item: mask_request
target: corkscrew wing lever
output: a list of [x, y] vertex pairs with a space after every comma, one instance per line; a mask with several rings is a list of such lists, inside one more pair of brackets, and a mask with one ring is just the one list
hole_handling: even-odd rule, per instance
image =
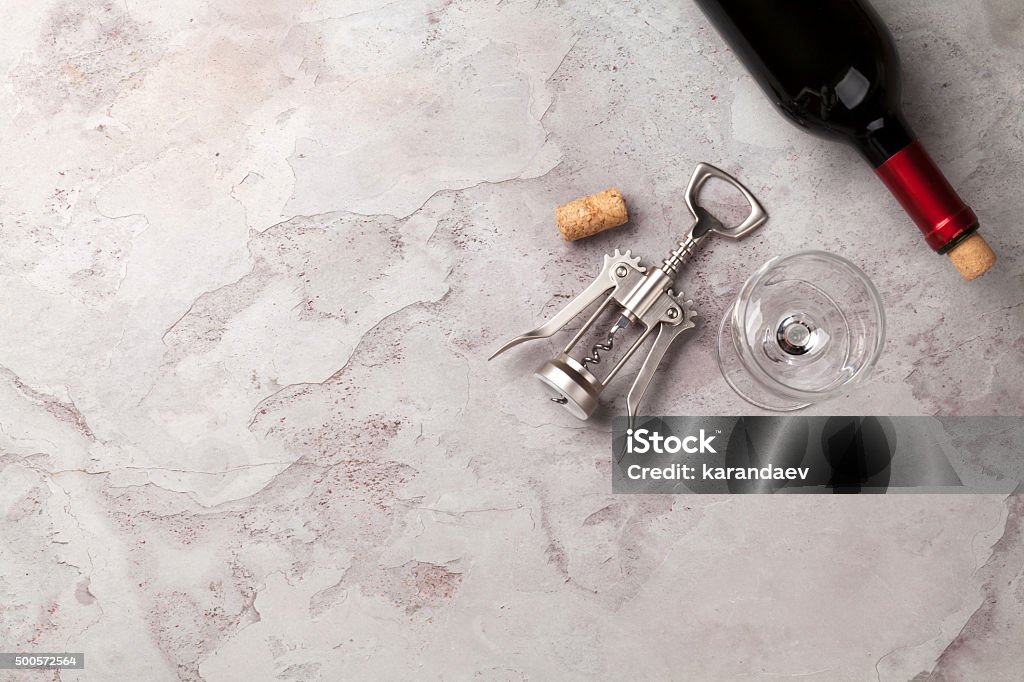
[[[659, 325], [658, 334], [631, 387], [627, 397], [627, 412], [629, 423], [629, 429], [633, 427], [635, 418], [639, 415], [639, 407], [653, 379], [656, 372], [669, 348], [680, 334], [692, 329], [696, 326], [693, 320], [694, 315], [685, 315], [675, 321]], [[692, 302], [681, 300], [685, 297], [680, 295], [676, 297], [680, 310], [692, 309]]]
[[605, 254], [602, 270], [592, 283], [544, 324], [509, 341], [502, 346], [488, 358], [490, 360], [513, 347], [527, 341], [550, 337], [604, 296], [611, 292], [613, 299], [618, 291], [634, 285], [642, 276], [646, 269], [641, 266], [638, 258], [633, 258], [628, 250], [622, 255], [617, 249], [612, 256]]

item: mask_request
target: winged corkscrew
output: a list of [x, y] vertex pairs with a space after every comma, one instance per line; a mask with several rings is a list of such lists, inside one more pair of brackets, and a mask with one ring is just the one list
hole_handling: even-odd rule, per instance
[[[605, 255], [601, 271], [592, 283], [543, 325], [507, 342], [492, 355], [490, 359], [523, 342], [550, 337], [600, 301], [599, 305], [557, 356], [542, 365], [534, 375], [556, 393], [552, 400], [563, 405], [579, 419], [588, 419], [598, 407], [601, 393], [652, 335], [654, 340], [633, 382], [627, 398], [627, 409], [631, 425], [638, 413], [640, 404], [664, 356], [677, 337], [696, 326], [694, 319], [697, 315], [692, 301], [674, 291], [676, 277], [704, 241], [713, 234], [732, 239], [739, 239], [765, 223], [768, 216], [752, 194], [732, 176], [706, 163], [699, 163], [685, 192], [685, 203], [695, 220], [690, 230], [660, 267], [648, 269], [629, 251]], [[747, 218], [734, 227], [727, 227], [696, 202], [701, 188], [712, 177], [734, 186], [749, 203], [751, 210]], [[616, 335], [631, 325], [640, 326], [639, 334], [602, 379], [591, 370], [615, 349]], [[614, 322], [602, 339], [591, 346], [590, 353], [579, 360], [569, 355], [611, 307], [618, 313]]]

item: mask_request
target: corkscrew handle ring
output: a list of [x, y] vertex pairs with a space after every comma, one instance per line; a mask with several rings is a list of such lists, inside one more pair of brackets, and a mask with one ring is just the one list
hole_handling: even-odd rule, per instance
[[[768, 220], [768, 214], [750, 191], [731, 175], [707, 163], [701, 162], [697, 166], [688, 184], [684, 197], [686, 205], [694, 219], [693, 224], [683, 238], [679, 241], [678, 246], [663, 263], [661, 269], [669, 278], [674, 279], [681, 270], [693, 257], [703, 243], [712, 233], [734, 240], [741, 238], [762, 225]], [[744, 220], [735, 226], [726, 226], [707, 210], [698, 204], [699, 193], [704, 184], [711, 178], [718, 179], [736, 188], [749, 204], [750, 212]]]
[[[685, 203], [696, 221], [690, 233], [691, 238], [698, 239], [711, 232], [730, 239], [739, 239], [762, 225], [768, 218], [768, 214], [749, 190], [736, 179], [727, 173], [707, 163], [701, 162], [697, 166], [689, 182], [684, 197]], [[711, 178], [718, 179], [727, 183], [739, 191], [750, 206], [751, 211], [743, 221], [733, 227], [725, 226], [705, 209], [696, 202], [702, 186]]]

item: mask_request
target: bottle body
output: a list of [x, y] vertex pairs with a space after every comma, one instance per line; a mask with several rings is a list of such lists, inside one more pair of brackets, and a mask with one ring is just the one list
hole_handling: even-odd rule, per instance
[[898, 56], [890, 33], [874, 10], [864, 0], [695, 0], [780, 111], [805, 131], [854, 145], [918, 225], [932, 249], [945, 253], [978, 229], [977, 218], [948, 183], [907, 124], [901, 110], [901, 80]]

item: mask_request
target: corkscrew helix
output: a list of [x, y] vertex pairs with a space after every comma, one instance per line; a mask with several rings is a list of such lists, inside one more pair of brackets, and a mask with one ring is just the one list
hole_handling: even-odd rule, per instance
[[[604, 297], [602, 302], [557, 356], [541, 365], [534, 375], [556, 393], [552, 400], [563, 405], [579, 419], [588, 419], [598, 407], [600, 394], [650, 336], [656, 333], [655, 339], [635, 378], [627, 397], [627, 411], [631, 423], [662, 359], [677, 337], [696, 326], [694, 319], [697, 315], [693, 302], [674, 290], [676, 276], [711, 234], [737, 240], [765, 223], [768, 216], [754, 196], [732, 176], [707, 163], [699, 163], [689, 182], [683, 199], [695, 222], [659, 268], [647, 268], [629, 251], [605, 255], [601, 272], [590, 285], [543, 325], [507, 342], [492, 355], [490, 359], [526, 341], [550, 337]], [[751, 211], [743, 221], [732, 227], [725, 226], [697, 202], [701, 188], [711, 178], [722, 180], [737, 189], [749, 204]], [[580, 362], [569, 354], [611, 306], [617, 306], [619, 314], [602, 341], [595, 343]], [[625, 351], [602, 380], [590, 368], [601, 363], [603, 354], [613, 351], [616, 334], [632, 325], [641, 327], [638, 337]]]

